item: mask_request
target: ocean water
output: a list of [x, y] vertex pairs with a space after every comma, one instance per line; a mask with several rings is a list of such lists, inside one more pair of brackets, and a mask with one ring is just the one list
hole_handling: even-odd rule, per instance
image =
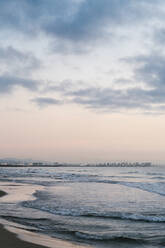
[[165, 247], [165, 167], [134, 168], [90, 168], [86, 167], [80, 168], [71, 167], [43, 168], [0, 168], [0, 189], [4, 190], [9, 193], [7, 196], [0, 198], [0, 217], [7, 220], [24, 225], [27, 229], [72, 242], [81, 245], [90, 245], [90, 247], [125, 247], [123, 248], [144, 247], [148, 248], [157, 247]]

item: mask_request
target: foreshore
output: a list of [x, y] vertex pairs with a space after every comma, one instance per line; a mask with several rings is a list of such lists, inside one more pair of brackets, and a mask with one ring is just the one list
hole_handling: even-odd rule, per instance
[[17, 235], [8, 231], [1, 225], [0, 226], [0, 244], [1, 244], [3, 248], [47, 248], [45, 247], [40, 245], [32, 244], [33, 243], [23, 241], [18, 238], [17, 239]]
[[3, 191], [0, 191], [0, 197], [2, 197], [6, 195], [7, 193]]
[[[14, 226], [10, 223], [5, 224], [7, 223], [5, 221], [0, 219], [0, 247], [7, 248], [58, 248], [64, 248], [62, 247], [69, 248], [81, 248], [88, 247], [90, 246], [86, 246], [74, 244], [70, 242], [55, 238], [52, 238], [46, 235], [44, 235], [34, 232], [29, 231], [18, 227], [18, 228]], [[1, 190], [0, 191], [0, 197], [2, 197], [8, 195], [7, 193]]]
[[[3, 248], [47, 248], [44, 246], [38, 245], [28, 242], [23, 241], [18, 238], [16, 234], [12, 233], [5, 229], [3, 225], [1, 223], [0, 226], [0, 244], [1, 244]], [[2, 197], [6, 195], [7, 194], [3, 191], [0, 191], [0, 197]]]

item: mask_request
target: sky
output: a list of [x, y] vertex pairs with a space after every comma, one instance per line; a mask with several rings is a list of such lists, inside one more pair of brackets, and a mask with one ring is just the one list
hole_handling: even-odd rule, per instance
[[64, 162], [98, 162], [121, 161], [144, 161], [165, 162], [165, 53], [164, 49], [165, 37], [165, 0], [156, 0], [75, 0], [0, 0], [0, 25], [1, 29], [0, 36], [0, 157], [28, 158]]

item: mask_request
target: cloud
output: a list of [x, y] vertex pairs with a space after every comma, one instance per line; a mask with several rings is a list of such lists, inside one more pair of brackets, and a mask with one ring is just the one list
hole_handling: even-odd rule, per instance
[[116, 23], [120, 23], [129, 16], [124, 14], [125, 10], [129, 10], [131, 4], [129, 0], [120, 1], [118, 0], [101, 0], [103, 1], [97, 0], [87, 0], [82, 2], [76, 12], [71, 13], [66, 16], [60, 16], [47, 24], [43, 29], [48, 33], [60, 37], [64, 39], [78, 41], [86, 39], [88, 40], [92, 37], [99, 37], [102, 32], [105, 28], [109, 21], [113, 22], [110, 24], [113, 25]]
[[[164, 105], [165, 107], [165, 56], [153, 52], [152, 54], [146, 55], [141, 55], [124, 59], [125, 62], [133, 66], [133, 76], [132, 81], [136, 83], [136, 87], [129, 87], [124, 89], [120, 89], [116, 90], [112, 88], [103, 88], [89, 87], [89, 88], [72, 91], [68, 90], [67, 95], [73, 96], [72, 101], [74, 102], [88, 107], [93, 109], [97, 109], [119, 111], [123, 109], [138, 109], [142, 111], [152, 111], [165, 110]], [[142, 82], [146, 87], [140, 87]]]
[[[67, 80], [67, 82], [63, 82], [56, 84], [54, 86], [47, 86], [46, 89], [47, 92], [53, 94], [60, 93], [60, 98], [62, 99], [61, 104], [68, 104], [72, 103], [84, 106], [85, 108], [89, 108], [94, 110], [105, 111], [110, 113], [115, 112], [127, 111], [128, 110], [132, 111], [136, 111], [147, 114], [151, 113], [154, 114], [159, 113], [163, 113], [165, 109], [165, 87], [158, 87], [158, 83], [156, 87], [145, 88], [137, 85], [133, 87], [123, 88], [119, 89], [115, 89], [112, 87], [101, 87], [87, 86], [86, 83], [81, 82], [75, 82]], [[49, 100], [46, 105], [49, 105]], [[146, 83], [150, 84], [148, 81]], [[153, 80], [151, 85], [153, 85]], [[143, 77], [146, 78], [146, 76]]]
[[[117, 89], [117, 90], [113, 88], [89, 87], [83, 89], [68, 91], [63, 93], [66, 95], [72, 96], [72, 101], [78, 104], [80, 104], [93, 109], [97, 109], [109, 111], [111, 112], [112, 110], [117, 112], [123, 109], [134, 110], [138, 109], [143, 112], [145, 111], [152, 112], [160, 110], [163, 111], [165, 110], [165, 69], [165, 55], [154, 52], [152, 54], [146, 55], [141, 55], [134, 57], [126, 58], [122, 60], [129, 64], [133, 67], [133, 75], [132, 82], [134, 82], [134, 86], [132, 87]], [[130, 85], [131, 80], [128, 80], [128, 85]], [[142, 82], [145, 87], [140, 87]], [[126, 80], [123, 79], [124, 84], [126, 84]]]
[[[9, 0], [0, 0], [0, 20], [2, 31], [7, 29], [20, 32], [32, 37], [37, 36], [41, 32], [53, 38], [55, 47], [60, 50], [60, 44], [62, 48], [67, 47], [67, 49], [74, 49], [77, 51], [82, 50], [74, 47], [79, 47], [79, 45], [87, 46], [92, 41], [94, 42], [98, 39], [102, 39], [107, 34], [111, 36], [113, 31], [115, 31], [116, 26], [120, 27], [126, 24], [131, 25], [136, 25], [148, 16], [152, 17], [151, 11], [153, 15], [153, 5], [154, 7], [154, 11], [161, 1], [152, 1], [148, 2], [148, 0], [135, 1], [127, 0], [59, 0], [22, 0], [24, 1], [16, 0], [15, 1]], [[63, 44], [58, 42], [59, 39]]]
[[[135, 111], [137, 110], [144, 113], [163, 113], [165, 109], [165, 70], [164, 72], [165, 64], [165, 56], [161, 53], [154, 50], [151, 54], [142, 55], [131, 57], [123, 58], [122, 61], [132, 68], [132, 78], [127, 79], [123, 77], [124, 78], [115, 79], [114, 84], [116, 87], [116, 83], [120, 84], [116, 90], [113, 86], [106, 87], [101, 86], [97, 87], [93, 86], [82, 81], [78, 81], [66, 80], [59, 83], [54, 83], [49, 84], [44, 88], [43, 92], [53, 94], [59, 93], [62, 100], [61, 104], [66, 103], [68, 104], [73, 103], [95, 110], [114, 112], [119, 112], [127, 110]], [[46, 105], [48, 105], [53, 103], [48, 101]], [[123, 83], [126, 87], [121, 87]]]
[[70, 93], [73, 97], [73, 102], [80, 104], [93, 109], [108, 110], [111, 112], [111, 110], [115, 110], [118, 111], [121, 109], [128, 109], [141, 108], [145, 105], [146, 108], [146, 103], [145, 103], [141, 101], [142, 97], [138, 97], [143, 94], [144, 96], [144, 92], [143, 92], [138, 89], [124, 91], [120, 90], [114, 90], [110, 88], [106, 88], [104, 89], [91, 87], [93, 88], [88, 88], [84, 90], [81, 90]]
[[3, 94], [10, 93], [17, 87], [22, 87], [31, 91], [35, 91], [39, 90], [39, 85], [42, 84], [38, 81], [32, 79], [32, 72], [33, 72], [41, 67], [41, 63], [35, 56], [30, 53], [26, 52], [22, 52], [10, 46], [7, 47], [0, 47], [0, 67], [1, 65], [0, 74], [0, 94]]
[[40, 107], [42, 108], [46, 107], [50, 105], [57, 105], [61, 104], [61, 101], [54, 98], [46, 97], [38, 97], [31, 100], [31, 101], [35, 103]]
[[165, 36], [165, 28], [164, 27], [162, 28], [158, 28], [154, 29], [153, 36], [153, 38], [154, 44], [158, 45], [162, 46], [160, 45], [164, 46]]
[[24, 74], [32, 72], [35, 70], [40, 68], [41, 66], [41, 61], [29, 52], [23, 52], [16, 49], [11, 46], [7, 46], [9, 47], [0, 47], [0, 64], [4, 71], [9, 74], [16, 74], [14, 73], [20, 74]]
[[[50, 45], [50, 37], [53, 44], [54, 51], [66, 52], [71, 51], [79, 54], [83, 52], [97, 41], [106, 38], [111, 38], [118, 29], [122, 36], [127, 31], [129, 37], [133, 36], [132, 30], [127, 27], [136, 27], [139, 25], [143, 26], [146, 31], [149, 26], [152, 30], [152, 21], [159, 19], [157, 14], [161, 4], [163, 4], [163, 0], [154, 1], [142, 0], [140, 1], [122, 0], [31, 0], [0, 0], [0, 20], [2, 31], [7, 30], [25, 35], [27, 39], [32, 39], [43, 33], [47, 39], [42, 42]], [[0, 47], [0, 94], [12, 92], [17, 87], [22, 87], [38, 93], [43, 94], [43, 97], [37, 97], [31, 100], [42, 108], [51, 105], [75, 103], [89, 108], [116, 112], [127, 109], [131, 110], [152, 111], [159, 109], [163, 112], [165, 102], [164, 98], [165, 90], [165, 58], [164, 54], [154, 50], [146, 55], [141, 55], [122, 59], [132, 71], [133, 77], [128, 79], [116, 77], [114, 83], [118, 84], [118, 89], [111, 87], [98, 87], [79, 81], [74, 82], [70, 80], [49, 85], [45, 88], [43, 82], [39, 82], [32, 79], [35, 71], [41, 67], [41, 61], [31, 53], [16, 49], [12, 46], [4, 47]], [[135, 53], [131, 41], [122, 49], [117, 51], [119, 43], [113, 45], [106, 48], [113, 53], [107, 53], [106, 63], [111, 62], [120, 56], [119, 52], [124, 52], [128, 50], [130, 44], [130, 54], [138, 53], [141, 48], [141, 44], [135, 44]], [[144, 34], [137, 29], [137, 34], [138, 38], [136, 42], [141, 41]], [[158, 38], [161, 44], [164, 40], [164, 32], [161, 28], [161, 36]], [[50, 65], [50, 57], [45, 57], [45, 64]], [[57, 100], [54, 95], [56, 91], [62, 100]], [[98, 78], [98, 74], [92, 75], [91, 80]], [[54, 97], [45, 97], [50, 93]], [[40, 75], [46, 75], [46, 73], [42, 71]], [[146, 51], [146, 49], [142, 44], [142, 48]], [[80, 78], [84, 78], [81, 74], [80, 70]], [[88, 67], [88, 56], [86, 59]], [[46, 55], [44, 50], [42, 55]], [[96, 54], [96, 59], [100, 59]], [[123, 83], [126, 87], [121, 87]], [[104, 47], [102, 41], [101, 46]], [[118, 65], [116, 62], [116, 70]], [[142, 83], [144, 87], [140, 87]], [[45, 89], [41, 92], [41, 88]], [[112, 59], [107, 56], [112, 56]], [[103, 85], [106, 79], [104, 78]]]
[[133, 65], [134, 80], [137, 82], [140, 81], [144, 83], [148, 86], [153, 88], [157, 88], [157, 90], [161, 88], [161, 90], [163, 90], [165, 86], [165, 69], [164, 71], [165, 65], [165, 57], [163, 54], [163, 53], [153, 51], [151, 54], [147, 55], [141, 55], [124, 59], [126, 63]]
[[86, 84], [82, 81], [76, 81], [76, 82], [69, 79], [66, 80], [65, 80], [58, 82], [52, 83], [54, 82], [50, 82], [44, 85], [43, 90], [43, 92], [49, 93], [54, 92], [59, 92], [66, 93], [66, 95], [68, 91], [72, 91], [76, 89], [80, 89], [80, 86], [81, 84], [83, 89]]
[[1, 75], [0, 78], [0, 94], [9, 93], [10, 93], [17, 87], [22, 87], [31, 91], [37, 91], [38, 89], [38, 83], [40, 82], [34, 81], [36, 80], [22, 78], [14, 76], [11, 77], [7, 75]]
[[72, 100], [74, 103], [82, 105], [89, 108], [97, 110], [106, 111], [110, 113], [113, 112], [119, 112], [129, 110], [133, 111], [137, 110], [141, 112], [163, 110], [163, 106], [165, 106], [165, 97], [164, 99], [165, 89], [164, 92], [157, 90], [146, 90], [138, 88], [129, 89], [125, 90], [116, 90], [108, 88], [103, 89], [99, 88], [95, 88], [93, 87], [82, 91], [82, 90], [70, 93], [73, 97]]

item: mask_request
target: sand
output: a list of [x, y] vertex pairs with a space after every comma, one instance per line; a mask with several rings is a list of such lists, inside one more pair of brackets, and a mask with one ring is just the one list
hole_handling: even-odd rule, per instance
[[33, 244], [31, 243], [20, 240], [17, 238], [16, 234], [12, 233], [8, 232], [10, 231], [5, 230], [3, 226], [1, 224], [0, 227], [0, 247], [5, 248], [44, 248], [44, 246], [38, 245]]
[[[17, 235], [8, 231], [1, 225], [0, 226], [0, 247], [5, 248], [44, 248], [44, 246], [32, 244], [33, 243], [23, 241], [17, 238]], [[0, 197], [2, 197], [6, 195], [7, 194], [3, 191], [0, 191]]]
[[6, 195], [7, 194], [3, 191], [0, 191], [0, 197], [2, 197]]
[[[60, 239], [52, 238], [48, 236], [22, 229], [21, 228], [12, 226], [8, 221], [2, 220], [0, 220], [0, 248], [48, 248], [46, 247], [53, 248], [83, 248], [88, 247], [90, 246], [85, 246], [74, 244], [70, 242], [66, 241]], [[0, 197], [6, 196], [4, 198], [8, 196], [4, 191], [0, 190]]]

